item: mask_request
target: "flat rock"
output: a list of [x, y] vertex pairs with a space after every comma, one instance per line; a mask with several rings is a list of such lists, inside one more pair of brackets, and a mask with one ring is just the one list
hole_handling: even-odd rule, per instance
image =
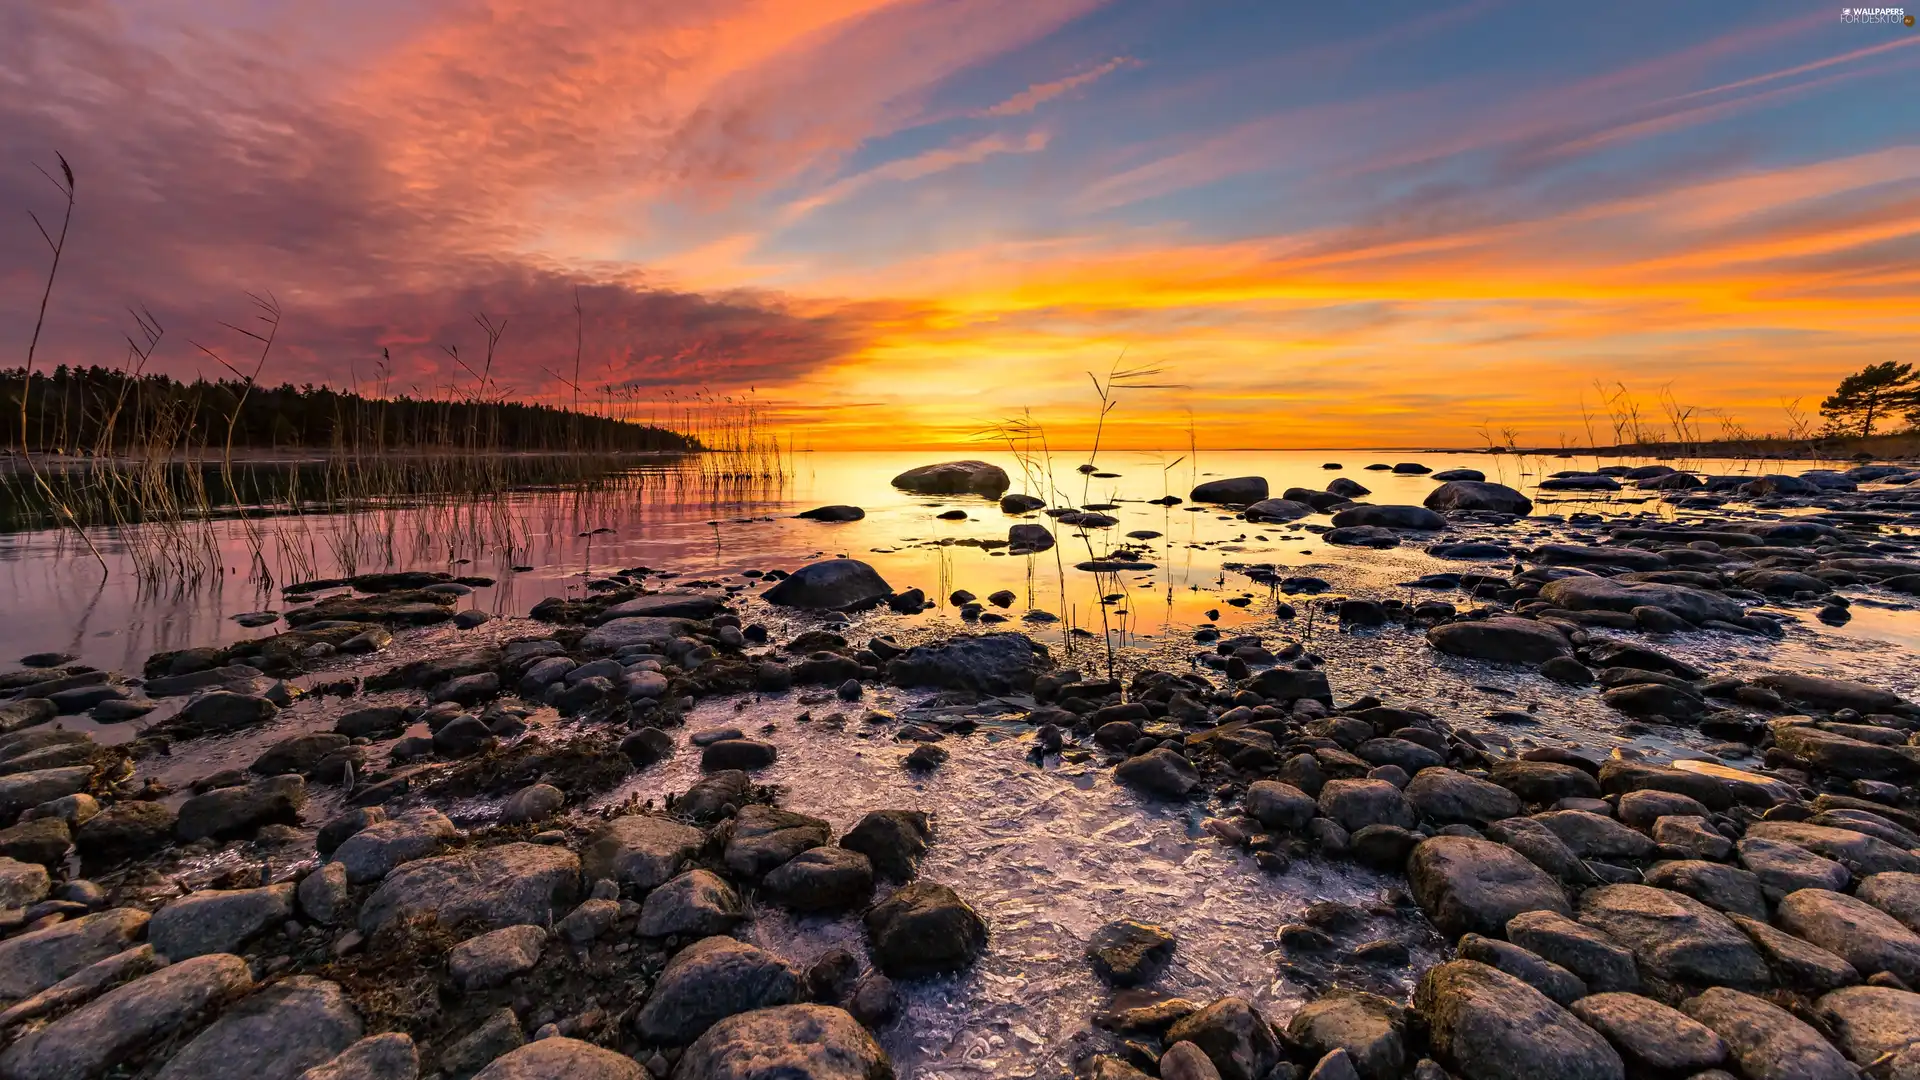
[[46, 802], [83, 791], [94, 772], [91, 766], [80, 765], [29, 771], [0, 777], [0, 821], [11, 821], [23, 811]]
[[1514, 943], [1574, 973], [1595, 993], [1637, 991], [1641, 986], [1638, 968], [1631, 951], [1602, 932], [1555, 912], [1535, 911], [1516, 916], [1506, 925], [1506, 936]]
[[642, 892], [656, 888], [675, 876], [683, 865], [697, 853], [705, 843], [706, 836], [700, 829], [668, 819], [643, 815], [626, 815], [613, 819], [600, 828], [582, 852], [581, 861], [587, 877], [592, 880], [609, 879], [631, 885]]
[[21, 999], [35, 994], [92, 965], [122, 952], [144, 934], [150, 919], [146, 912], [133, 908], [117, 908], [57, 923], [43, 929], [0, 940], [0, 999]]
[[1548, 583], [1541, 590], [1541, 598], [1558, 607], [1574, 611], [1602, 610], [1630, 613], [1637, 607], [1652, 607], [1662, 609], [1696, 624], [1711, 620], [1738, 622], [1745, 612], [1738, 602], [1718, 594], [1687, 586], [1649, 583], [1623, 583], [1607, 578], [1582, 576], [1562, 578]]
[[1424, 501], [1425, 507], [1443, 513], [1458, 511], [1479, 511], [1526, 516], [1534, 509], [1532, 501], [1515, 489], [1502, 484], [1485, 482], [1484, 475], [1475, 470], [1450, 470], [1434, 474], [1435, 479], [1444, 478], [1444, 482], [1427, 495]]
[[1644, 881], [1647, 885], [1682, 893], [1723, 912], [1765, 920], [1768, 910], [1764, 890], [1757, 876], [1747, 871], [1717, 862], [1690, 859], [1660, 861], [1645, 871]]
[[229, 1009], [176, 1053], [158, 1073], [155, 1080], [191, 1080], [228, 1074], [260, 1080], [295, 1080], [311, 1067], [328, 1062], [359, 1040], [363, 1032], [361, 1019], [338, 984], [306, 976], [293, 976], [260, 990]]
[[724, 606], [723, 598], [711, 594], [688, 591], [671, 591], [641, 596], [612, 605], [595, 617], [594, 622], [603, 623], [622, 618], [635, 617], [707, 620], [720, 613]]
[[886, 1054], [865, 1028], [842, 1009], [816, 1004], [800, 1004], [754, 1010], [727, 1017], [706, 1030], [681, 1056], [672, 1075], [675, 1080], [865, 1080], [889, 1080], [894, 1074]]
[[305, 781], [296, 774], [263, 778], [243, 785], [214, 789], [188, 799], [179, 809], [174, 831], [181, 841], [189, 842], [204, 839], [250, 835], [266, 824], [297, 824], [307, 798]]
[[1677, 985], [1709, 985], [1764, 990], [1773, 984], [1770, 970], [1749, 939], [1723, 915], [1682, 894], [1640, 885], [1620, 884], [1589, 890], [1581, 896], [1579, 920], [1631, 951], [1643, 976]]
[[1892, 916], [1908, 928], [1920, 934], [1920, 874], [1897, 872], [1887, 872], [1871, 875], [1863, 879], [1855, 891], [1856, 896]]
[[831, 829], [824, 820], [755, 803], [741, 809], [733, 820], [731, 832], [724, 851], [723, 862], [729, 870], [743, 878], [757, 879], [805, 850], [827, 844]]
[[873, 891], [874, 873], [872, 863], [864, 854], [841, 847], [819, 846], [802, 852], [767, 874], [762, 883], [763, 888], [785, 906], [800, 912], [823, 913], [845, 911], [865, 904]]
[[115, 1064], [177, 1032], [209, 1007], [248, 991], [254, 985], [246, 961], [229, 954], [214, 954], [177, 962], [117, 988], [18, 1041], [0, 1053], [0, 1074], [11, 1080], [72, 1080], [103, 1075]]
[[1730, 919], [1753, 941], [1773, 970], [1778, 981], [1787, 987], [1819, 993], [1857, 984], [1861, 981], [1858, 971], [1843, 958], [1754, 918], [1730, 914]]
[[1798, 822], [1776, 821], [1759, 821], [1749, 826], [1746, 837], [1785, 842], [1841, 863], [1857, 878], [1892, 871], [1920, 874], [1920, 857], [1873, 836], [1849, 830]]
[[647, 1041], [672, 1045], [689, 1044], [716, 1022], [739, 1013], [793, 1003], [800, 994], [801, 975], [783, 960], [752, 945], [726, 937], [708, 937], [680, 951], [668, 963], [634, 1022], [635, 1030]]
[[470, 923], [489, 928], [523, 924], [548, 925], [577, 900], [581, 861], [566, 849], [526, 843], [512, 843], [495, 847], [413, 861], [393, 870], [362, 906], [358, 928], [369, 936], [394, 923], [432, 915], [443, 927]]
[[1803, 888], [1845, 889], [1852, 876], [1845, 865], [1812, 852], [1794, 843], [1749, 835], [1735, 845], [1740, 864], [1754, 874], [1770, 897], [1776, 899]]
[[632, 646], [645, 645], [662, 649], [691, 632], [693, 625], [690, 620], [662, 617], [629, 617], [611, 620], [593, 628], [580, 639], [579, 648], [589, 652], [609, 652]]
[[1628, 1066], [1661, 1075], [1683, 1075], [1714, 1067], [1724, 1060], [1728, 1052], [1726, 1044], [1713, 1030], [1673, 1008], [1636, 994], [1624, 993], [1593, 994], [1574, 1002], [1569, 1009], [1577, 1018], [1607, 1039], [1619, 1052]]
[[895, 685], [910, 687], [934, 687], [988, 694], [1003, 694], [1030, 690], [1038, 674], [1047, 669], [1047, 651], [1024, 634], [1006, 632], [952, 637], [942, 642], [914, 646], [887, 662], [887, 680]]
[[1427, 640], [1435, 649], [1451, 655], [1498, 662], [1537, 665], [1558, 657], [1571, 657], [1573, 649], [1565, 636], [1551, 627], [1533, 620], [1509, 616], [1498, 616], [1481, 620], [1462, 620], [1433, 627], [1426, 633]]
[[1863, 714], [1892, 712], [1910, 706], [1896, 694], [1857, 682], [1791, 672], [1775, 672], [1762, 675], [1753, 680], [1757, 684], [1773, 691], [1790, 701], [1830, 710], [1853, 709]]
[[1552, 878], [1514, 850], [1493, 842], [1462, 837], [1443, 836], [1430, 839], [1416, 847], [1407, 864], [1413, 894], [1428, 916], [1449, 938], [1472, 932], [1497, 938], [1514, 916], [1531, 911], [1549, 911], [1564, 915], [1572, 913], [1565, 894]]
[[241, 945], [269, 929], [277, 928], [293, 917], [295, 887], [290, 882], [257, 888], [232, 890], [200, 890], [175, 899], [155, 912], [148, 926], [148, 939], [162, 954], [175, 961], [208, 954], [238, 952]]
[[1609, 818], [1580, 810], [1562, 810], [1535, 815], [1534, 819], [1552, 830], [1580, 858], [1617, 859], [1631, 860], [1644, 858], [1652, 854], [1656, 845], [1652, 839]]
[[1920, 1074], [1920, 1045], [1920, 994], [1880, 986], [1860, 986], [1834, 990], [1815, 1002], [1815, 1011], [1834, 1033], [1836, 1043], [1849, 1059], [1862, 1066], [1871, 1065], [1890, 1053], [1897, 1056], [1874, 1074], [1898, 1080], [1911, 1080]]
[[1191, 489], [1189, 498], [1195, 502], [1249, 505], [1268, 498], [1270, 489], [1267, 481], [1264, 477], [1250, 476], [1214, 480], [1201, 483]]
[[1863, 977], [1887, 971], [1909, 986], [1920, 985], [1920, 936], [1880, 909], [1854, 897], [1822, 889], [1807, 889], [1792, 893], [1781, 900], [1775, 918], [1781, 928], [1848, 961]]
[[1420, 817], [1440, 825], [1463, 824], [1483, 827], [1496, 821], [1517, 816], [1523, 812], [1520, 798], [1506, 787], [1444, 767], [1428, 767], [1417, 772], [1405, 788], [1405, 797]]
[[980, 461], [969, 459], [916, 467], [895, 476], [891, 482], [893, 487], [920, 494], [977, 494], [997, 498], [1010, 487], [1010, 478], [1001, 467]]
[[1725, 1041], [1743, 1076], [1751, 1080], [1858, 1080], [1853, 1067], [1817, 1031], [1788, 1012], [1755, 996], [1718, 986], [1681, 1003], [1681, 1010], [1716, 1032]]
[[1524, 981], [1475, 961], [1458, 960], [1435, 966], [1422, 977], [1414, 999], [1415, 1006], [1426, 1018], [1434, 1053], [1456, 1073], [1480, 1080], [1532, 1080], [1549, 1076], [1561, 1080], [1624, 1080], [1625, 1069], [1619, 1056], [1606, 1040]]

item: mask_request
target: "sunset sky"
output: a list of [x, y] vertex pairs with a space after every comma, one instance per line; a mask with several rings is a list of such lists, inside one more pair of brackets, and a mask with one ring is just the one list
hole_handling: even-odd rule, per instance
[[394, 355], [391, 391], [437, 392], [466, 379], [439, 347], [481, 348], [474, 311], [507, 321], [496, 368], [516, 395], [568, 401], [579, 288], [587, 381], [646, 399], [747, 390], [816, 449], [952, 444], [1028, 408], [1060, 444], [1083, 441], [1095, 412], [1087, 371], [1151, 364], [1172, 387], [1122, 394], [1109, 445], [1185, 446], [1190, 415], [1202, 447], [1477, 445], [1482, 422], [1531, 444], [1584, 443], [1597, 381], [1635, 390], [1652, 414], [1663, 386], [1717, 434], [1716, 409], [1756, 432], [1786, 428], [1785, 400], [1812, 410], [1841, 374], [1874, 361], [1920, 359], [1920, 30], [1844, 22], [1838, 3], [1309, 3], [1251, 0], [37, 0], [0, 8], [0, 363], [23, 356], [48, 255], [26, 212], [59, 218], [59, 195], [34, 168], [64, 152], [78, 175], [79, 203], [41, 362], [120, 362], [129, 306], [145, 305], [169, 330], [154, 364], [179, 376], [218, 373], [190, 341], [240, 353], [248, 290], [273, 292], [287, 320], [267, 380], [370, 384], [383, 345]]

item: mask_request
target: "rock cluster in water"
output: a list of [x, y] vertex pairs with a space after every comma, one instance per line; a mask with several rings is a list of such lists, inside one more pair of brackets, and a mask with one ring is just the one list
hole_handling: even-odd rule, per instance
[[[380, 664], [405, 628], [448, 621], [463, 582], [438, 573], [377, 575], [289, 587], [288, 632], [227, 647], [156, 654], [134, 679], [42, 654], [0, 683], [0, 968], [0, 1080], [237, 1075], [333, 1080], [418, 1077], [876, 1080], [893, 1074], [882, 1040], [901, 1020], [899, 983], [965, 975], [996, 943], [964, 880], [930, 881], [919, 869], [939, 827], [910, 808], [873, 810], [840, 836], [754, 778], [780, 755], [751, 719], [757, 695], [850, 705], [881, 683], [943, 703], [1018, 702], [1037, 769], [1068, 755], [1150, 802], [1204, 805], [1209, 833], [1269, 874], [1304, 860], [1352, 863], [1405, 879], [1384, 910], [1443, 943], [1445, 959], [1417, 973], [1404, 940], [1358, 940], [1368, 912], [1324, 901], [1278, 932], [1278, 964], [1329, 978], [1292, 1016], [1271, 1016], [1242, 996], [1193, 1001], [1156, 992], [1181, 945], [1165, 928], [1118, 917], [1086, 941], [1085, 963], [1113, 996], [1091, 1019], [1075, 1068], [1088, 1077], [1187, 1080], [1715, 1077], [1920, 1078], [1920, 707], [1885, 688], [1791, 671], [1717, 673], [1678, 654], [1692, 634], [1775, 641], [1795, 606], [1845, 615], [1841, 585], [1920, 593], [1912, 543], [1877, 528], [1911, 513], [1878, 467], [1841, 474], [1681, 485], [1678, 471], [1565, 475], [1549, 491], [1635, 483], [1687, 500], [1816, 511], [1791, 518], [1726, 517], [1705, 525], [1566, 519], [1545, 543], [1498, 539], [1532, 504], [1469, 469], [1439, 474], [1426, 506], [1365, 506], [1359, 483], [1272, 499], [1259, 477], [1211, 481], [1191, 494], [1272, 522], [1333, 513], [1332, 542], [1378, 547], [1474, 525], [1473, 538], [1441, 537], [1432, 554], [1488, 566], [1419, 583], [1472, 601], [1343, 598], [1336, 617], [1346, 632], [1421, 634], [1432, 662], [1585, 689], [1631, 729], [1693, 729], [1751, 768], [1514, 744], [1421, 707], [1337, 691], [1326, 661], [1305, 646], [1202, 628], [1187, 668], [1074, 669], [1019, 632], [856, 641], [848, 611], [920, 609], [860, 561], [840, 559], [764, 576], [764, 597], [648, 587], [642, 569], [608, 574], [585, 599], [555, 598], [473, 644]], [[249, 762], [171, 792], [139, 766], [206, 741], [270, 730], [285, 734]], [[766, 905], [834, 923], [863, 945], [792, 962], [740, 936]], [[973, 744], [972, 719], [899, 721], [875, 712], [864, 723], [899, 744], [901, 768], [934, 771]], [[631, 774], [678, 754], [697, 755], [702, 778], [661, 805], [588, 806]], [[1001, 495], [1006, 475], [965, 461], [902, 474], [905, 489]], [[121, 723], [167, 710], [128, 744], [102, 745], [59, 718]], [[739, 702], [739, 724], [685, 731], [689, 708], [709, 697]], [[358, 698], [316, 730], [306, 698]], [[1381, 971], [1406, 972], [1410, 997], [1377, 993]], [[473, 799], [497, 801], [497, 817], [454, 820]], [[804, 613], [772, 630], [753, 613]]]

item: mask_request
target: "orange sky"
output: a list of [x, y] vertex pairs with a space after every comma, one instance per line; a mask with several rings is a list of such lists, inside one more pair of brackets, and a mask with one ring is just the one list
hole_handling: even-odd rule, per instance
[[[746, 395], [815, 449], [965, 444], [996, 422], [1031, 414], [1059, 445], [1085, 444], [1098, 409], [1089, 377], [1120, 365], [1160, 368], [1159, 389], [1122, 392], [1103, 438], [1119, 447], [1241, 446], [1477, 445], [1484, 429], [1532, 444], [1585, 443], [1602, 395], [1627, 387], [1652, 422], [1669, 400], [1706, 433], [1785, 430], [1790, 401], [1811, 412], [1841, 374], [1880, 359], [1912, 359], [1920, 336], [1920, 34], [1898, 26], [1846, 24], [1830, 6], [1766, 2], [1729, 9], [1632, 2], [1585, 14], [1571, 33], [1563, 9], [1495, 2], [1317, 7], [1234, 0], [1204, 6], [1100, 0], [721, 0], [689, 6], [620, 0], [350, 0], [321, 13], [288, 0], [89, 1], [0, 13], [0, 111], [6, 202], [48, 210], [50, 192], [26, 164], [66, 152], [82, 179], [74, 249], [57, 301], [49, 357], [110, 364], [125, 305], [147, 304], [174, 330], [156, 363], [183, 376], [206, 367], [192, 346], [242, 310], [245, 290], [272, 289], [289, 315], [287, 343], [266, 377], [367, 384], [383, 346], [394, 355], [393, 388], [430, 394], [461, 383], [440, 345], [474, 349], [473, 311], [508, 320], [497, 368], [509, 393], [570, 401], [578, 286], [587, 397], [609, 385], [638, 414], [698, 391]], [[37, 299], [40, 241], [18, 220], [7, 224], [0, 285], [9, 335]]]

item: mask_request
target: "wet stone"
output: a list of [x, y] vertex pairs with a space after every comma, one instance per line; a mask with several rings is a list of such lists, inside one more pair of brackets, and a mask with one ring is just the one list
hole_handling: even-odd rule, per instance
[[1302, 1006], [1288, 1022], [1286, 1029], [1288, 1040], [1315, 1058], [1343, 1050], [1356, 1074], [1366, 1080], [1395, 1080], [1402, 1075], [1407, 1063], [1408, 1020], [1406, 1010], [1394, 1002], [1374, 994], [1348, 990], [1334, 990]]
[[648, 937], [693, 936], [703, 937], [727, 933], [746, 916], [738, 895], [722, 877], [702, 869], [695, 869], [679, 875], [648, 893], [640, 911], [638, 933]]
[[987, 945], [987, 924], [955, 891], [945, 885], [921, 881], [903, 887], [875, 906], [864, 919], [876, 966], [892, 977], [913, 977], [940, 974], [961, 969], [971, 964]]
[[1460, 837], [1439, 837], [1419, 844], [1408, 861], [1408, 873], [1415, 898], [1431, 920], [1449, 937], [1471, 932], [1497, 937], [1512, 917], [1531, 911], [1547, 911], [1565, 915], [1572, 914], [1564, 892], [1554, 880], [1518, 853], [1497, 843]]
[[1631, 951], [1643, 976], [1672, 984], [1716, 986], [1763, 990], [1772, 986], [1771, 971], [1747, 937], [1721, 914], [1683, 894], [1640, 885], [1622, 884], [1588, 890], [1580, 899], [1580, 920]]
[[1178, 1020], [1167, 1031], [1166, 1042], [1190, 1042], [1203, 1052], [1224, 1080], [1261, 1080], [1281, 1060], [1281, 1048], [1267, 1019], [1246, 999], [1226, 996]]
[[724, 937], [708, 937], [680, 951], [669, 962], [634, 1021], [635, 1030], [647, 1041], [678, 1046], [695, 1040], [711, 1026], [727, 1017], [757, 1009], [790, 1004], [799, 996], [800, 974], [780, 959], [752, 945]]
[[1155, 980], [1171, 960], [1175, 944], [1174, 935], [1159, 927], [1130, 920], [1120, 920], [1106, 925], [1096, 932], [1088, 943], [1086, 955], [1096, 974], [1111, 985], [1122, 987], [1138, 986]]

